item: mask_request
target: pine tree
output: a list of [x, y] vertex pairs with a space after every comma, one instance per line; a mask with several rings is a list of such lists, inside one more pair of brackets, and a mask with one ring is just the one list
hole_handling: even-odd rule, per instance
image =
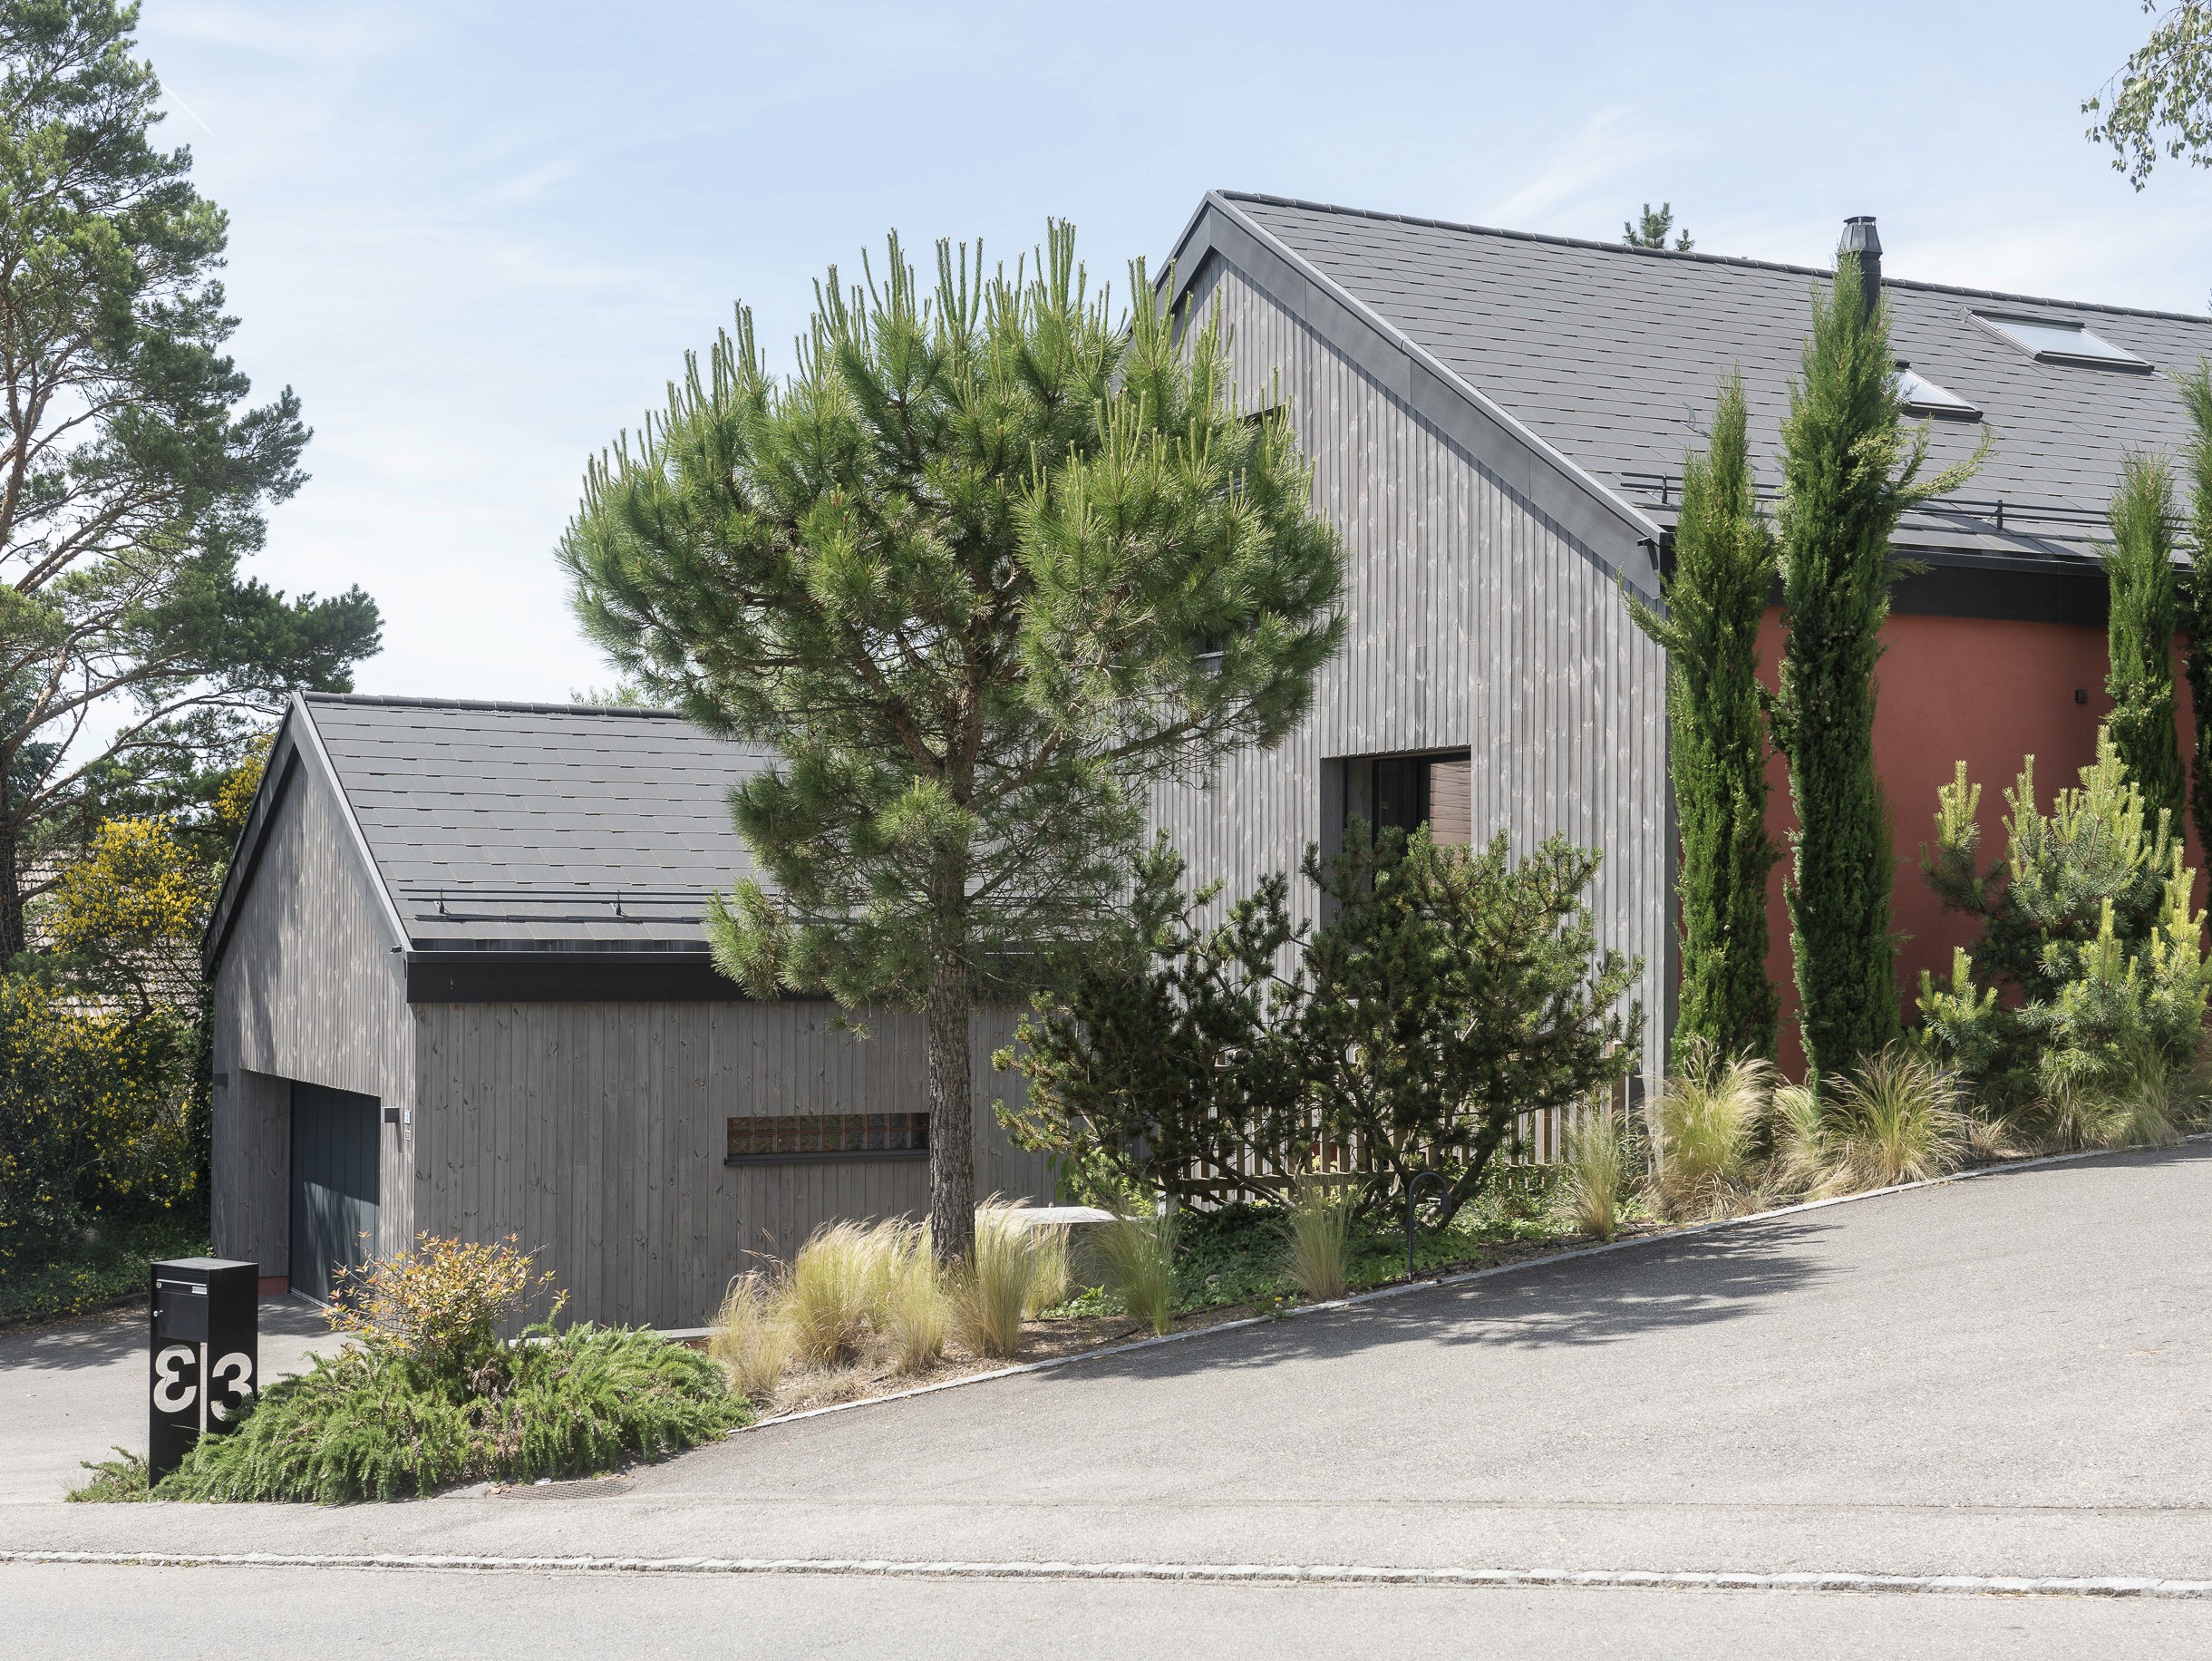
[[[1663, 202], [1655, 212], [1646, 201], [1638, 219], [1624, 221], [1623, 244], [1629, 247], [1654, 249], [1666, 249], [1668, 234], [1674, 228], [1671, 202]], [[1694, 245], [1687, 230], [1676, 234], [1674, 251], [1692, 252]]]
[[2109, 691], [2115, 704], [2108, 722], [2115, 748], [2131, 780], [2139, 787], [2147, 811], [2176, 829], [2181, 824], [2187, 782], [2178, 746], [2170, 647], [2180, 623], [2173, 564], [2172, 474], [2163, 456], [2130, 455], [2123, 462], [2122, 478], [2108, 513], [2114, 540], [2105, 548], [2102, 561], [2109, 584]]
[[2212, 362], [2202, 361], [2193, 374], [2175, 375], [2192, 418], [2192, 436], [2186, 451], [2191, 539], [2194, 545], [2191, 568], [2178, 588], [2178, 617], [2186, 635], [2184, 665], [2194, 718], [2195, 740], [2189, 767], [2189, 807], [2201, 849], [2212, 850], [2212, 563], [2205, 555], [2212, 546]]
[[744, 883], [708, 918], [717, 965], [762, 996], [781, 987], [830, 995], [849, 1011], [888, 1003], [927, 1011], [932, 1231], [941, 1258], [964, 1258], [973, 1236], [969, 1012], [976, 1000], [1012, 1001], [1093, 947], [1135, 872], [1149, 782], [1200, 775], [1225, 751], [1280, 741], [1305, 715], [1314, 674], [1341, 642], [1342, 554], [1334, 532], [1309, 509], [1309, 476], [1282, 414], [1248, 422], [1230, 402], [1225, 345], [1212, 325], [1182, 339], [1139, 265], [1126, 323], [1088, 293], [1068, 225], [1055, 223], [1033, 277], [985, 277], [941, 242], [935, 296], [924, 295], [893, 238], [887, 273], [848, 293], [832, 267], [791, 380], [771, 381], [745, 312], [643, 434], [595, 463], [561, 550], [584, 624], [626, 679], [713, 730], [771, 747], [780, 761], [733, 794], [737, 826], [776, 888]]
[[1889, 818], [1872, 750], [1881, 627], [1888, 613], [1890, 536], [1907, 509], [1963, 481], [1985, 454], [1920, 482], [1928, 432], [1904, 432], [1885, 304], [1865, 286], [1856, 255], [1839, 257], [1830, 293], [1814, 298], [1811, 331], [1782, 431], [1784, 490], [1779, 520], [1787, 633], [1773, 724], [1777, 744], [1786, 757], [1798, 819], [1789, 896], [1800, 1024], [1809, 1075], [1836, 1076], [1888, 1044], [1900, 1030], [1890, 913], [1894, 870]]
[[97, 798], [152, 773], [172, 781], [236, 753], [296, 687], [348, 687], [352, 663], [377, 647], [376, 607], [358, 588], [335, 598], [286, 600], [240, 569], [263, 541], [265, 508], [295, 491], [307, 432], [292, 392], [247, 408], [250, 383], [223, 349], [235, 328], [218, 277], [228, 232], [224, 214], [192, 187], [189, 151], [155, 146], [160, 89], [150, 67], [131, 55], [137, 8], [110, 0], [0, 0], [0, 965], [25, 948], [24, 904], [43, 892], [104, 811]]
[[1691, 1047], [1704, 1046], [1723, 1056], [1773, 1057], [1778, 1001], [1768, 971], [1767, 875], [1780, 853], [1767, 832], [1766, 725], [1758, 675], [1758, 634], [1778, 568], [1774, 538], [1758, 509], [1741, 381], [1733, 376], [1720, 386], [1709, 453], [1685, 456], [1673, 571], [1664, 587], [1664, 617], [1631, 598], [1635, 621], [1669, 653], [1670, 763], [1679, 830], [1680, 1004], [1672, 1045], [1678, 1061]]

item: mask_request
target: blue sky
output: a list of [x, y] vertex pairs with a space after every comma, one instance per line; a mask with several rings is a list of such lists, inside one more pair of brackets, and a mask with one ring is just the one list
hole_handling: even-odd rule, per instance
[[1049, 214], [1074, 219], [1091, 272], [1121, 287], [1130, 256], [1161, 257], [1208, 187], [1229, 187], [1540, 231], [1608, 238], [1643, 200], [1670, 199], [1703, 251], [1825, 264], [1847, 213], [1878, 214], [1892, 274], [2074, 298], [2202, 312], [2212, 287], [2212, 173], [2168, 165], [2139, 196], [2084, 141], [2078, 110], [2148, 27], [2134, 0], [2047, 5], [571, 5], [212, 4], [147, 0], [141, 40], [169, 90], [168, 141], [191, 145], [200, 186], [232, 215], [230, 291], [239, 358], [263, 392], [294, 384], [315, 429], [306, 490], [275, 513], [261, 573], [287, 589], [366, 587], [384, 607], [387, 650], [363, 668], [364, 689], [423, 695], [553, 699], [610, 676], [574, 629], [551, 549], [575, 503], [585, 459], [637, 417], [743, 298], [781, 363], [806, 316], [814, 276], [897, 227], [924, 254], [934, 237], [982, 238], [994, 258], [1028, 248]]

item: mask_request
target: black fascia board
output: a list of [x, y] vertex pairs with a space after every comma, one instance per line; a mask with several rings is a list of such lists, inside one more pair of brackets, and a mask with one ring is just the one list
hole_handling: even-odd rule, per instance
[[[715, 968], [707, 952], [693, 950], [466, 949], [409, 951], [404, 957], [405, 995], [408, 1004], [478, 1003], [745, 1003], [758, 1001]], [[823, 998], [788, 995], [776, 1001], [824, 1002]]]

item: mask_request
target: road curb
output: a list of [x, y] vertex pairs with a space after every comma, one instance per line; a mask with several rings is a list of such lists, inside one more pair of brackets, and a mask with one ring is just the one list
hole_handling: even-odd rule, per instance
[[515, 1557], [467, 1554], [325, 1554], [42, 1551], [0, 1550], [0, 1565], [155, 1568], [241, 1568], [606, 1575], [802, 1576], [888, 1578], [1170, 1582], [1241, 1585], [1388, 1585], [1514, 1589], [1568, 1588], [2134, 1598], [2191, 1601], [2212, 1598], [2212, 1581], [2150, 1577], [2025, 1577], [1979, 1575], [1891, 1575], [1854, 1571], [1788, 1571], [1499, 1569], [1337, 1565], [952, 1560], [857, 1559], [747, 1559], [574, 1556]]
[[[1497, 1277], [1732, 1230], [1837, 1207], [2048, 1167], [2162, 1151], [2148, 1147], [2080, 1151], [1984, 1166], [1909, 1183], [1797, 1203], [1741, 1217], [1716, 1219], [1413, 1281], [1400, 1282], [1334, 1300], [1296, 1306], [1275, 1315], [1250, 1316], [1004, 1367], [761, 1420], [728, 1433], [732, 1437], [1021, 1375], [1037, 1374], [1167, 1345], [1354, 1307], [1416, 1293], [1462, 1286]], [[2212, 1141], [2212, 1131], [2181, 1138], [2181, 1146]]]

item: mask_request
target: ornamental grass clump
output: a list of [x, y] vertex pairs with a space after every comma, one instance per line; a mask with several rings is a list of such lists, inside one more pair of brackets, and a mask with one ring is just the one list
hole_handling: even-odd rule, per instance
[[793, 1356], [794, 1338], [783, 1285], [776, 1278], [755, 1271], [733, 1279], [709, 1333], [708, 1354], [724, 1371], [732, 1387], [754, 1404], [764, 1404], [770, 1400]]
[[1298, 1184], [1286, 1214], [1287, 1270], [1305, 1297], [1315, 1302], [1344, 1297], [1349, 1287], [1351, 1229], [1356, 1207], [1353, 1198], [1343, 1189], [1307, 1180]]
[[1033, 1277], [1025, 1312], [1032, 1319], [1046, 1309], [1065, 1302], [1074, 1289], [1069, 1229], [1064, 1225], [1032, 1225], [1028, 1228], [1034, 1265]]
[[1653, 1189], [1662, 1211], [1673, 1218], [1718, 1214], [1734, 1209], [1747, 1190], [1753, 1148], [1768, 1103], [1772, 1069], [1763, 1061], [1747, 1058], [1722, 1065], [1705, 1049], [1693, 1052], [1684, 1071], [1671, 1078], [1645, 1109], [1654, 1161]]
[[1569, 1207], [1579, 1232], [1600, 1240], [1611, 1240], [1620, 1229], [1620, 1200], [1628, 1176], [1629, 1152], [1625, 1125], [1609, 1104], [1595, 1113], [1586, 1114], [1570, 1125], [1567, 1137], [1567, 1190]]
[[1957, 1079], [1926, 1056], [1893, 1044], [1838, 1083], [1825, 1112], [1837, 1163], [1827, 1186], [1830, 1191], [1852, 1191], [1922, 1180], [1955, 1170], [1965, 1160], [1969, 1136]]
[[1120, 1216], [1092, 1230], [1091, 1248], [1106, 1289], [1117, 1296], [1129, 1315], [1150, 1326], [1156, 1334], [1164, 1334], [1173, 1326], [1175, 1303], [1173, 1216], [1163, 1213], [1157, 1216]]
[[827, 1367], [847, 1364], [860, 1355], [872, 1318], [879, 1309], [896, 1243], [878, 1229], [852, 1221], [839, 1221], [819, 1228], [798, 1252], [790, 1270], [786, 1303], [797, 1353], [811, 1365]]
[[879, 1333], [890, 1350], [896, 1372], [903, 1375], [924, 1372], [939, 1362], [945, 1350], [950, 1313], [925, 1226], [894, 1221], [878, 1225], [876, 1231], [885, 1248], [884, 1278], [878, 1319]]
[[956, 1327], [964, 1345], [979, 1355], [1000, 1359], [1018, 1353], [1024, 1317], [1036, 1280], [1038, 1259], [1031, 1231], [1014, 1215], [1016, 1208], [992, 1201], [976, 1208], [973, 1254], [951, 1277], [950, 1296]]

